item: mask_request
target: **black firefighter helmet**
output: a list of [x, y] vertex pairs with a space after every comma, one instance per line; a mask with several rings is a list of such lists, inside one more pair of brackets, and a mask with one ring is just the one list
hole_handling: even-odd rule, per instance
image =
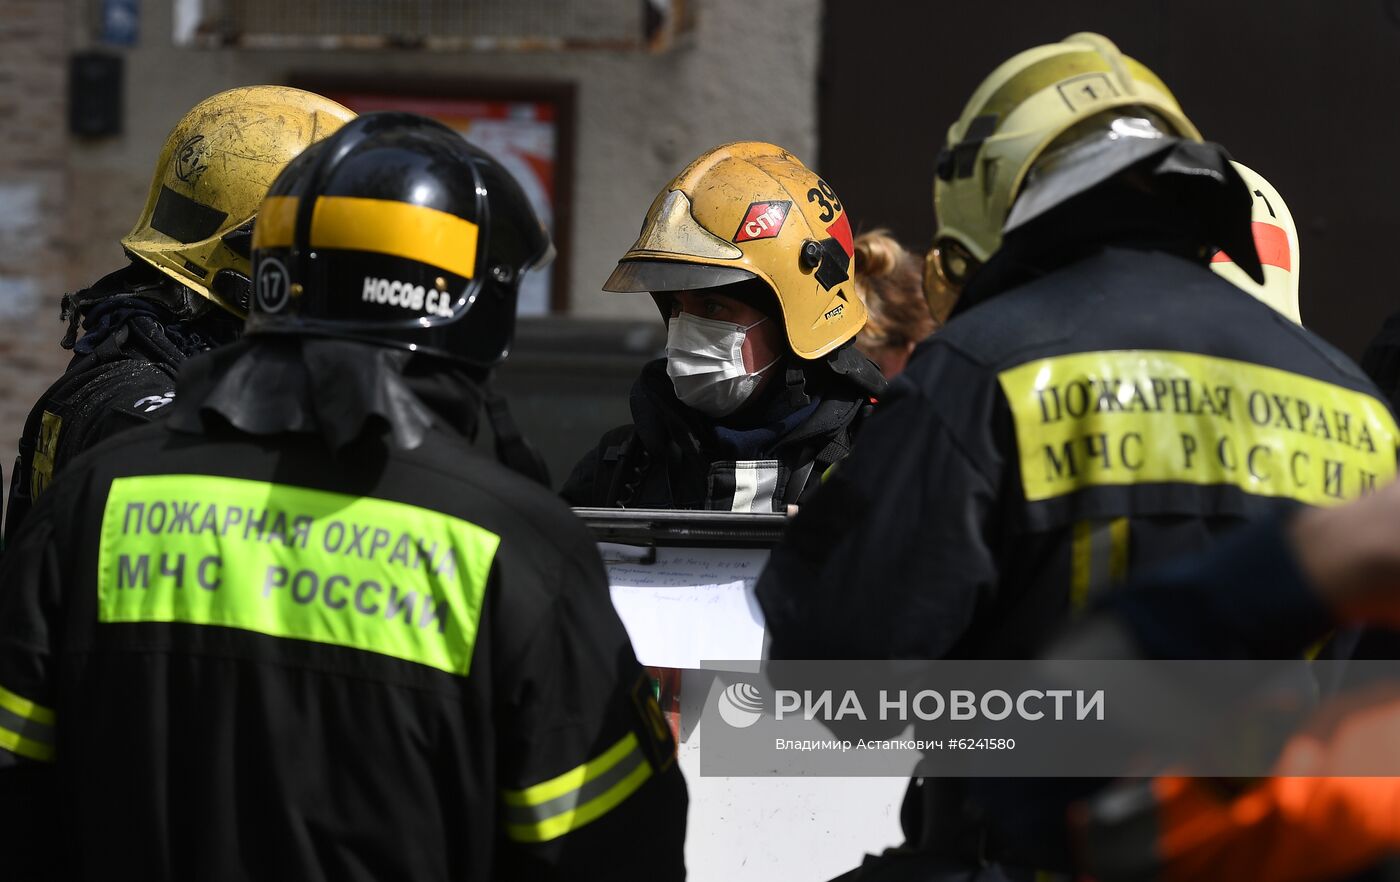
[[250, 333], [276, 332], [355, 339], [445, 357], [483, 369], [504, 360], [513, 341], [518, 287], [522, 274], [553, 256], [549, 238], [516, 180], [499, 162], [438, 121], [407, 113], [371, 113], [358, 118], [293, 160], [271, 186], [252, 234], [255, 288], [247, 328]]

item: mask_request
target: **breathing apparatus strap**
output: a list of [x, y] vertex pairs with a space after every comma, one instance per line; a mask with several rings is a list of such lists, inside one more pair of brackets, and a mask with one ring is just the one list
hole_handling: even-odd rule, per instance
[[495, 452], [498, 460], [512, 470], [546, 487], [551, 486], [548, 468], [541, 454], [520, 432], [510, 412], [506, 399], [488, 384], [484, 386], [485, 398], [485, 412], [495, 439]]

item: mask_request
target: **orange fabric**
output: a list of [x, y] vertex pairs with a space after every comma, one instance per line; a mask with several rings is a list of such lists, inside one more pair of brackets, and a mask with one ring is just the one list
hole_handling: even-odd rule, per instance
[[1214, 780], [1164, 776], [1153, 783], [1159, 812], [1158, 852], [1163, 864], [1162, 882], [1182, 882], [1215, 879], [1250, 879], [1259, 882], [1317, 882], [1337, 879], [1372, 865], [1386, 855], [1400, 850], [1400, 777], [1345, 777], [1365, 774], [1367, 769], [1393, 770], [1400, 745], [1400, 692], [1389, 687], [1326, 710], [1308, 730], [1294, 737], [1283, 752], [1273, 777], [1263, 780], [1244, 793], [1230, 798]]
[[[1277, 225], [1256, 221], [1252, 225], [1253, 235], [1259, 260], [1261, 265], [1277, 267], [1286, 271], [1291, 271], [1291, 252], [1286, 231]], [[1218, 251], [1212, 257], [1211, 262], [1229, 263], [1234, 261], [1224, 251]]]

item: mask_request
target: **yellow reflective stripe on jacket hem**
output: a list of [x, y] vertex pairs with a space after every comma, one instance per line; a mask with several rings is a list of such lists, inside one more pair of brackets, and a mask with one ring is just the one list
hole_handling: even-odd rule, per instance
[[505, 831], [512, 840], [526, 842], [543, 842], [559, 837], [605, 815], [635, 792], [653, 773], [634, 733], [629, 733], [601, 755], [557, 777], [522, 790], [504, 790], [501, 796], [505, 805]]
[[1127, 517], [1120, 517], [1112, 520], [1109, 525], [1110, 543], [1109, 572], [1109, 585], [1114, 586], [1121, 584], [1126, 581], [1128, 573], [1128, 549], [1130, 522]]
[[1126, 579], [1128, 566], [1129, 518], [1119, 517], [1106, 521], [1080, 521], [1073, 524], [1071, 546], [1070, 611], [1077, 614], [1086, 608], [1092, 596], [1110, 587], [1123, 583]]
[[53, 729], [56, 719], [53, 711], [0, 687], [0, 748], [23, 757], [39, 761], [52, 761], [54, 757]]
[[1079, 521], [1072, 525], [1071, 551], [1070, 610], [1077, 612], [1083, 609], [1087, 603], [1091, 578], [1091, 536], [1092, 524], [1087, 521]]

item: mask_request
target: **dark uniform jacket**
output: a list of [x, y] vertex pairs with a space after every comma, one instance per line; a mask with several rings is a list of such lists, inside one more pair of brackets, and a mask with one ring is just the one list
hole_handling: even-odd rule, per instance
[[823, 363], [775, 377], [758, 406], [768, 417], [750, 415], [746, 424], [730, 428], [678, 402], [663, 358], [647, 364], [632, 389], [630, 403], [634, 423], [605, 433], [598, 445], [577, 464], [561, 493], [573, 506], [779, 512], [808, 498], [829, 466], [843, 459], [885, 385], [876, 367], [850, 346], [836, 355], [833, 368]]
[[[1346, 356], [1171, 247], [1144, 244], [1091, 247], [1083, 257], [1042, 274], [1028, 273], [959, 316], [921, 347], [848, 458], [795, 518], [757, 586], [777, 658], [1031, 658], [1072, 611], [1143, 567], [1206, 544], [1227, 528], [1302, 504], [1329, 504], [1377, 487], [1395, 474], [1396, 425], [1373, 385]], [[979, 859], [990, 855], [975, 833], [949, 819], [962, 813], [957, 788], [923, 783], [924, 810], [904, 819], [911, 844]]]
[[1376, 337], [1372, 339], [1362, 357], [1361, 365], [1368, 375], [1385, 395], [1393, 408], [1400, 406], [1400, 312], [1388, 317]]
[[1140, 567], [1205, 544], [1221, 529], [1302, 503], [1326, 504], [1352, 497], [1387, 480], [1395, 471], [1396, 425], [1373, 385], [1347, 357], [1194, 261], [1152, 248], [1108, 247], [970, 309], [925, 343], [863, 434], [857, 449], [795, 520], [759, 586], [777, 651], [788, 657], [1030, 657], [1064, 614]]
[[318, 340], [317, 350], [267, 357], [271, 344], [253, 340], [190, 361], [173, 419], [124, 433], [74, 463], [39, 502], [5, 559], [0, 581], [0, 811], [7, 812], [6, 844], [49, 838], [42, 865], [58, 879], [245, 880], [680, 879], [686, 800], [670, 737], [612, 604], [593, 539], [554, 495], [481, 456], [442, 414], [480, 394], [466, 385], [439, 384], [429, 408], [393, 371], [365, 381], [365, 365], [389, 365], [403, 353]]
[[[234, 318], [217, 316], [200, 324], [200, 331], [178, 321], [159, 302], [170, 298], [178, 286], [153, 268], [135, 262], [64, 301], [74, 323], [63, 345], [76, 351], [64, 374], [52, 384], [30, 411], [19, 442], [19, 453], [11, 479], [5, 537], [13, 537], [32, 504], [66, 463], [84, 450], [117, 433], [159, 418], [173, 399], [177, 368], [185, 359], [233, 336]], [[84, 335], [76, 337], [78, 317], [82, 317]]]

